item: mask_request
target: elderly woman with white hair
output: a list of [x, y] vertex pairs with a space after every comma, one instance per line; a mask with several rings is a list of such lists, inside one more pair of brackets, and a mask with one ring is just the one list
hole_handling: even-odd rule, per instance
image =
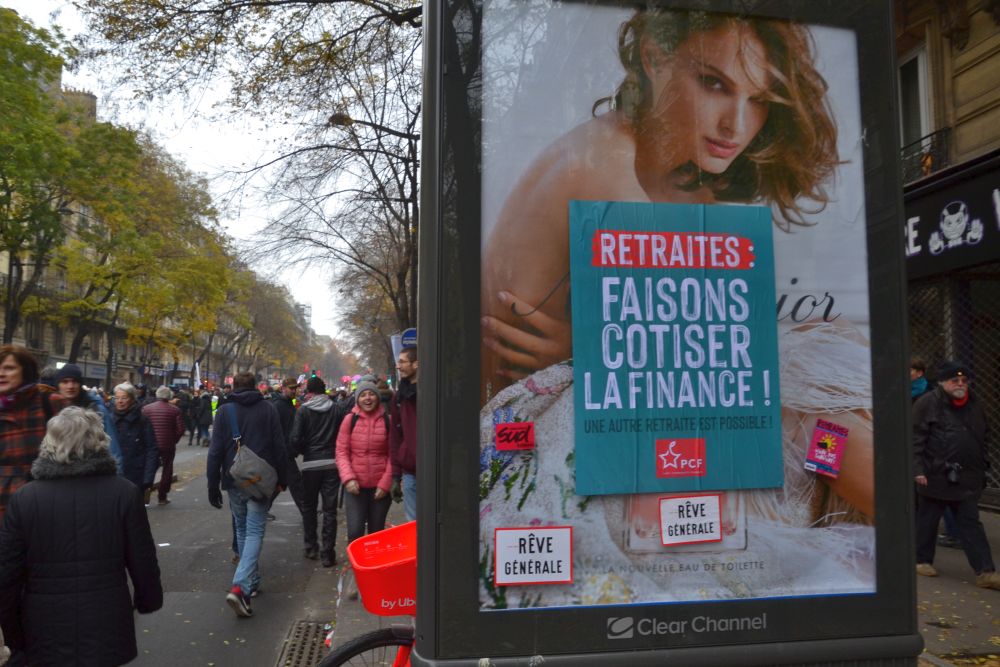
[[144, 500], [148, 504], [159, 460], [159, 452], [152, 423], [142, 412], [138, 399], [138, 392], [135, 386], [128, 382], [117, 385], [114, 389], [114, 411], [113, 415], [122, 459], [121, 466], [123, 476], [134, 484], [144, 493]]
[[[12, 497], [0, 530], [0, 624], [17, 661], [32, 665], [121, 665], [137, 657], [133, 607], [140, 613], [151, 613], [162, 607], [163, 596], [155, 548], [146, 514], [133, 485], [116, 475], [117, 464], [108, 449], [108, 440], [99, 414], [77, 407], [68, 407], [52, 419], [31, 470], [34, 479]], [[126, 572], [131, 579], [134, 595], [130, 595]]]

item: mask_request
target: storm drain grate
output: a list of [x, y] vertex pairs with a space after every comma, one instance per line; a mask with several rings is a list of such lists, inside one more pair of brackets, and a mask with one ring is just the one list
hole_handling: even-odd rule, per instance
[[310, 621], [299, 620], [293, 625], [286, 639], [277, 667], [314, 667], [326, 656], [327, 650], [324, 644], [325, 636], [324, 624]]

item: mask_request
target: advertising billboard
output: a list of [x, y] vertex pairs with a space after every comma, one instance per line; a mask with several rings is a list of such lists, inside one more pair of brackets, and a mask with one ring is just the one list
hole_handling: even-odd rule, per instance
[[[577, 546], [574, 582], [563, 586], [493, 588], [489, 569], [483, 572], [482, 607], [601, 604], [873, 592], [875, 559], [867, 254], [856, 36], [852, 31], [771, 18], [745, 19], [698, 10], [617, 8], [554, 3], [529, 39], [512, 39], [509, 16], [520, 4], [500, 0], [484, 4], [483, 243], [482, 311], [489, 314], [484, 325], [480, 516], [483, 560], [489, 563], [495, 528], [572, 522], [592, 537]], [[721, 524], [706, 535], [725, 538], [690, 544], [667, 544], [660, 529], [677, 530], [676, 519], [661, 515], [660, 493], [721, 491]], [[838, 477], [826, 477], [804, 468], [818, 420], [839, 425], [847, 434]], [[506, 421], [533, 422], [536, 445], [528, 453], [496, 450], [494, 425]]]
[[[419, 324], [439, 336], [436, 372], [461, 386], [447, 423], [420, 432], [443, 443], [435, 458], [422, 458], [434, 471], [433, 517], [451, 527], [421, 538], [421, 548], [465, 554], [445, 557], [420, 589], [434, 596], [433, 635], [417, 654], [515, 656], [605, 652], [878, 635], [870, 626], [849, 631], [852, 617], [866, 609], [904, 607], [912, 595], [912, 562], [903, 577], [890, 574], [909, 553], [907, 527], [881, 525], [886, 512], [906, 511], [906, 492], [890, 499], [889, 461], [905, 470], [905, 404], [876, 389], [901, 385], [892, 368], [906, 364], [899, 346], [873, 365], [888, 336], [902, 338], [902, 252], [884, 247], [899, 209], [891, 103], [873, 107], [872, 85], [893, 70], [871, 57], [887, 54], [891, 43], [886, 3], [818, 3], [670, 3], [636, 6], [602, 3], [488, 0], [442, 5], [439, 43], [446, 74], [428, 92], [444, 118], [435, 181], [442, 227], [431, 250], [442, 262], [426, 294], [440, 294], [441, 312]], [[793, 623], [809, 607], [833, 611], [840, 632]], [[456, 632], [458, 617], [499, 639], [491, 649]], [[920, 644], [904, 620], [884, 632]], [[572, 636], [558, 630], [567, 623], [593, 631]], [[475, 536], [475, 563], [467, 560], [469, 531]], [[887, 184], [892, 195], [873, 199], [873, 187]], [[469, 435], [478, 435], [475, 456], [468, 458]]]

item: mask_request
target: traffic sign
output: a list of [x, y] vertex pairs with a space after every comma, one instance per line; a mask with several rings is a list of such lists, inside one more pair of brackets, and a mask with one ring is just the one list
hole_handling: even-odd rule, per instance
[[409, 328], [404, 330], [401, 336], [401, 341], [402, 347], [415, 347], [417, 344], [417, 328]]

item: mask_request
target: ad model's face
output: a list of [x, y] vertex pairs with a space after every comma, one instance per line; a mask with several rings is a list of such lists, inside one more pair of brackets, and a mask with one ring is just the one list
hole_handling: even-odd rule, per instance
[[661, 139], [657, 142], [670, 166], [692, 161], [705, 172], [720, 174], [744, 151], [764, 125], [768, 116], [768, 106], [764, 99], [769, 78], [763, 44], [747, 30], [736, 26], [722, 26], [711, 31], [695, 33], [679, 45], [671, 56], [649, 38], [643, 40], [643, 64], [651, 83], [653, 104], [645, 130]]

